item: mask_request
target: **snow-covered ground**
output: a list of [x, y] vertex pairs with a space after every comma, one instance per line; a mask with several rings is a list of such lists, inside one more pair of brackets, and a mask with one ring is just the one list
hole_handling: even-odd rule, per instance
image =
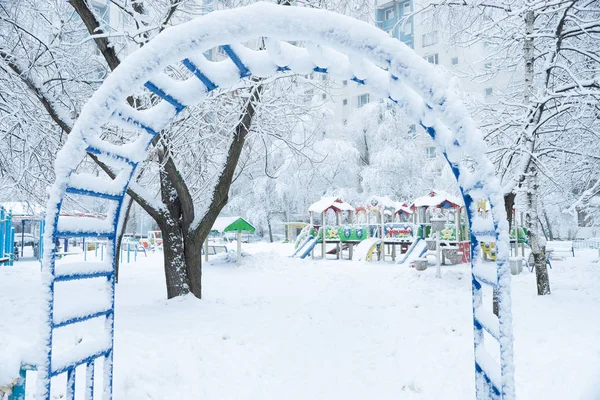
[[[434, 278], [434, 268], [421, 272], [387, 263], [289, 259], [291, 245], [258, 243], [244, 246], [249, 253], [239, 268], [231, 263], [213, 263], [204, 267], [204, 300], [188, 297], [166, 301], [161, 258], [159, 254], [139, 258], [137, 263], [123, 264], [116, 297], [115, 399], [329, 399], [474, 399], [473, 355], [470, 276], [467, 265], [444, 267], [442, 280]], [[578, 250], [576, 258], [554, 262], [550, 275], [553, 294], [542, 298], [536, 295], [534, 275], [526, 271], [513, 279], [513, 302], [517, 396], [521, 399], [600, 399], [600, 267], [596, 250]], [[14, 267], [0, 267], [0, 378], [15, 366], [11, 365], [35, 341], [39, 322], [39, 263], [21, 262]]]

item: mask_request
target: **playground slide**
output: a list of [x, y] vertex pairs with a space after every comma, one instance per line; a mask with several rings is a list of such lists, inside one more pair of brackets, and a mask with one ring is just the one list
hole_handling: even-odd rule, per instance
[[354, 255], [358, 261], [371, 261], [373, 254], [376, 250], [377, 245], [382, 241], [377, 238], [370, 238], [372, 239], [367, 239], [359, 243], [356, 247], [354, 251]]
[[313, 239], [310, 235], [307, 235], [300, 243], [291, 256], [293, 258], [298, 256], [306, 244]]
[[310, 238], [310, 239], [302, 248], [302, 249], [299, 254], [300, 258], [303, 259], [307, 257], [311, 252], [313, 248], [317, 245], [318, 241], [317, 238]]
[[427, 250], [425, 240], [420, 238], [416, 238], [418, 239], [411, 245], [407, 251], [403, 256], [403, 258], [398, 260], [397, 264], [409, 265], [416, 259], [421, 257]]

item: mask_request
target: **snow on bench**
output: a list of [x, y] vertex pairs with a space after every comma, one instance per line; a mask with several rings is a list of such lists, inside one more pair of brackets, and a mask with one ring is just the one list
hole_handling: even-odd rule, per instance
[[554, 259], [554, 257], [559, 258], [563, 258], [566, 256], [570, 255], [573, 257], [575, 256], [574, 252], [573, 243], [570, 241], [548, 241], [546, 245], [546, 252], [549, 258]]

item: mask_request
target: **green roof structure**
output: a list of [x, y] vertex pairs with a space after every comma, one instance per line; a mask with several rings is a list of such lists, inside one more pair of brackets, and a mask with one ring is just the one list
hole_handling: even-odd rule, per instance
[[216, 232], [220, 233], [229, 232], [255, 232], [255, 227], [241, 217], [237, 216], [238, 217], [218, 217], [213, 225], [211, 232]]

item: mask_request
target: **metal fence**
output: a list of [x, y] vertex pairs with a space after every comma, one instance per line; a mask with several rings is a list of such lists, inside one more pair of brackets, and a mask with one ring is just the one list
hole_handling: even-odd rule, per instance
[[572, 243], [573, 248], [583, 248], [596, 249], [600, 249], [600, 241], [584, 240], [574, 240]]

